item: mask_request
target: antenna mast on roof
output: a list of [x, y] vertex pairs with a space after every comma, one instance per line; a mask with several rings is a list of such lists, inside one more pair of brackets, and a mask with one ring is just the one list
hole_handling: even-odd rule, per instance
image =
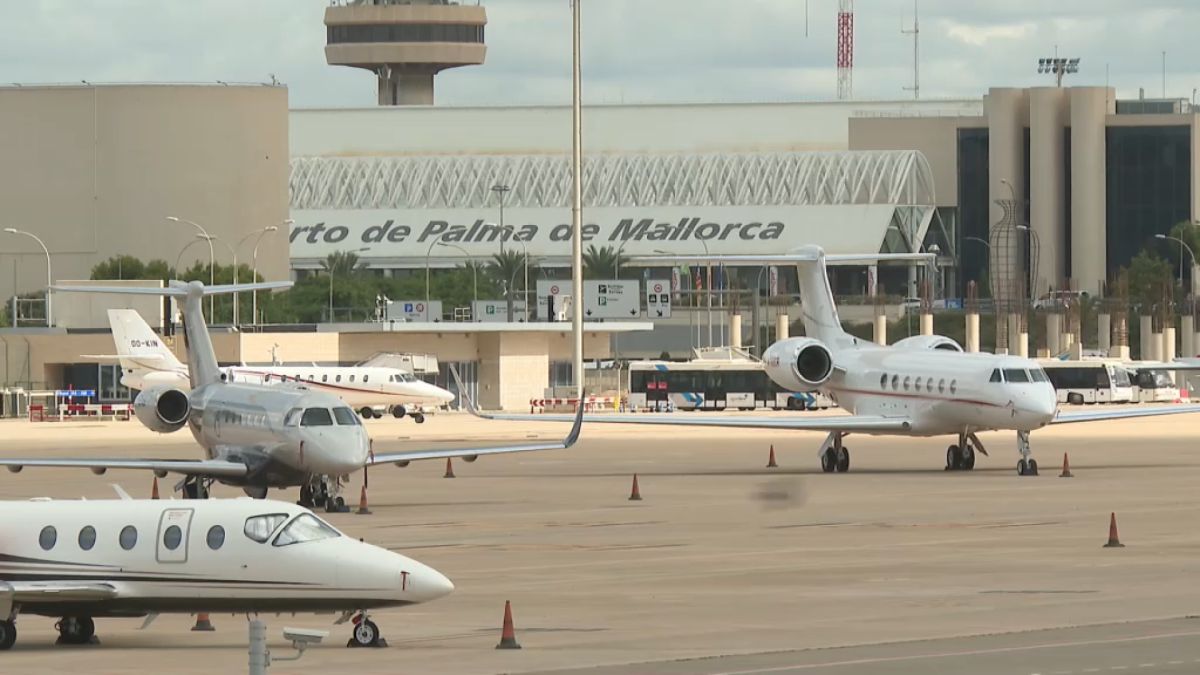
[[920, 36], [918, 15], [919, 11], [919, 0], [914, 0], [914, 15], [912, 29], [901, 28], [901, 34], [913, 35], [913, 83], [911, 87], [903, 87], [907, 91], [912, 91], [914, 95], [914, 99], [919, 99], [920, 88], [919, 81], [919, 34]]

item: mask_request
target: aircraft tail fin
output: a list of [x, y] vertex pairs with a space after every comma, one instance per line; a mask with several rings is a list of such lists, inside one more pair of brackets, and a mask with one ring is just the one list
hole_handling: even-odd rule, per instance
[[149, 373], [166, 371], [182, 374], [186, 373], [186, 367], [164, 343], [135, 309], [108, 309], [108, 315], [118, 358], [125, 375], [136, 381], [142, 381]]
[[824, 251], [819, 246], [804, 246], [791, 252], [796, 262], [801, 301], [801, 313], [806, 335], [821, 341], [832, 348], [844, 343], [848, 335], [842, 328], [828, 276]]
[[84, 286], [52, 286], [53, 291], [118, 294], [123, 295], [147, 295], [168, 296], [182, 299], [184, 310], [184, 336], [187, 347], [190, 384], [193, 389], [219, 380], [220, 372], [203, 313], [203, 297], [212, 295], [257, 290], [267, 290], [289, 288], [294, 284], [290, 281], [267, 282], [233, 285], [216, 285], [208, 287], [197, 281], [188, 282], [171, 281], [168, 288]]

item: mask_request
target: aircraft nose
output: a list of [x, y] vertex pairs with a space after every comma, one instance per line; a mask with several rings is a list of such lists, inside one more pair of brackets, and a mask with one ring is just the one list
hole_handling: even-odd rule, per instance
[[411, 593], [416, 602], [426, 602], [446, 596], [455, 590], [455, 586], [445, 575], [434, 569], [424, 565], [410, 563], [409, 568], [415, 567], [414, 571], [403, 570], [401, 576], [402, 591]]
[[1031, 397], [1030, 403], [1031, 411], [1036, 415], [1044, 419], [1047, 423], [1053, 418], [1057, 411], [1058, 402], [1055, 390], [1051, 387], [1047, 387], [1045, 391], [1041, 391], [1035, 396]]
[[431, 397], [443, 404], [447, 404], [453, 402], [455, 399], [455, 395], [449, 391], [431, 384], [427, 387]]

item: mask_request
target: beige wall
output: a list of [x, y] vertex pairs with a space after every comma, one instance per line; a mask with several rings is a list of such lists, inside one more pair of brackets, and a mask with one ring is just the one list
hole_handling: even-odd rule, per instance
[[1115, 90], [1104, 87], [1072, 87], [1069, 92], [1071, 135], [1071, 258], [1072, 264], [1071, 275], [1074, 288], [1092, 293], [1097, 293], [1107, 278], [1106, 131], [1106, 119], [1115, 112]]
[[919, 150], [928, 159], [934, 178], [937, 206], [957, 206], [957, 150], [958, 128], [986, 127], [985, 118], [948, 116], [950, 117], [853, 117], [849, 119], [849, 150]]
[[1039, 297], [1048, 291], [1049, 287], [1059, 288], [1069, 273], [1066, 267], [1066, 211], [1065, 140], [1069, 113], [1067, 90], [1059, 87], [1037, 87], [1030, 90], [1030, 220], [1029, 224], [1036, 236], [1033, 240], [1040, 244], [1036, 262], [1037, 268], [1032, 274], [1033, 296]]
[[[194, 228], [164, 221], [167, 214], [194, 220], [233, 246], [244, 234], [287, 219], [289, 167], [287, 89], [267, 86], [84, 85], [49, 87], [0, 87], [0, 204], [4, 204], [4, 225], [27, 230], [41, 237], [51, 252], [55, 279], [88, 279], [93, 264], [117, 254], [164, 259], [172, 265], [183, 246], [196, 237]], [[28, 237], [0, 235], [0, 298], [8, 298], [16, 290], [26, 292], [44, 289], [46, 269], [42, 250]], [[269, 279], [287, 278], [290, 258], [285, 235], [266, 237], [259, 251], [259, 271]], [[182, 265], [208, 258], [207, 246], [190, 247]], [[218, 244], [215, 251], [219, 263], [232, 263], [228, 249]], [[243, 245], [242, 260], [249, 260], [250, 248]]]

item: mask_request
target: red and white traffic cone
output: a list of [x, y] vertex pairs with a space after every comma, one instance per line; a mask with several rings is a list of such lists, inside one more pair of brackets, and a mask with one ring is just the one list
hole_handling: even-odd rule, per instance
[[496, 649], [522, 649], [516, 640], [511, 609], [511, 602], [506, 600], [502, 628], [502, 634], [500, 642], [497, 644]]

